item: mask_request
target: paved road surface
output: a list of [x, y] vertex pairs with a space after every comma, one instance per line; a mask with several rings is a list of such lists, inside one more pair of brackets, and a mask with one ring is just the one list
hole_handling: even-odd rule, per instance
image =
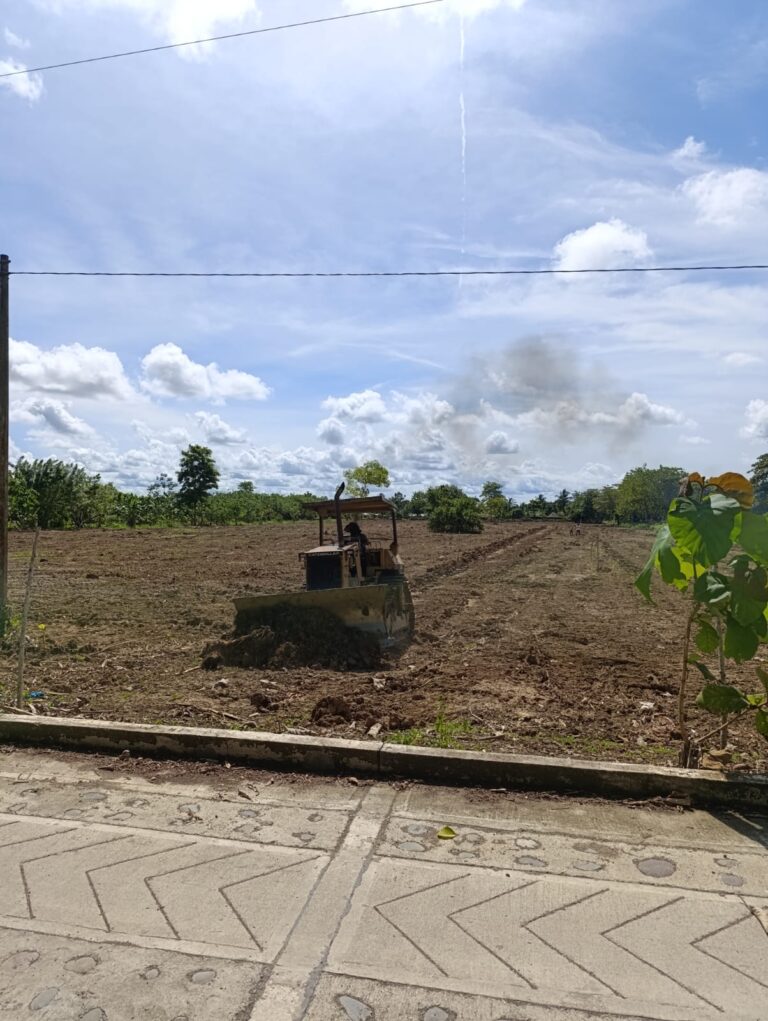
[[[14, 752], [0, 755], [0, 1018], [63, 1021], [453, 1021], [765, 1021], [768, 1011], [768, 821], [486, 794], [341, 782], [272, 782], [246, 772], [161, 783], [95, 767], [95, 759]], [[440, 840], [436, 832], [449, 823], [457, 838]]]

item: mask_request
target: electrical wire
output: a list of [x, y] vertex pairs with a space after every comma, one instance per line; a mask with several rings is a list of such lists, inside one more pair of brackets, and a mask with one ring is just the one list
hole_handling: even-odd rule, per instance
[[87, 271], [65, 270], [10, 270], [9, 275], [22, 276], [71, 277], [148, 278], [262, 278], [266, 279], [283, 278], [383, 278], [416, 277], [501, 276], [583, 275], [592, 274], [620, 274], [675, 273], [730, 271], [753, 271], [768, 270], [768, 263], [749, 264], [693, 265], [665, 265], [648, 267], [565, 268], [459, 269], [386, 271], [317, 271], [295, 272], [289, 271], [201, 272], [189, 271], [173, 272], [151, 271]]
[[393, 6], [356, 12], [350, 12], [345, 14], [225, 34], [213, 37], [161, 45], [86, 58], [8, 72], [0, 74], [0, 80], [23, 74], [31, 74], [127, 57], [164, 51], [280, 31], [363, 17], [371, 15], [415, 8], [445, 2], [445, 0], [414, 0], [414, 2]]

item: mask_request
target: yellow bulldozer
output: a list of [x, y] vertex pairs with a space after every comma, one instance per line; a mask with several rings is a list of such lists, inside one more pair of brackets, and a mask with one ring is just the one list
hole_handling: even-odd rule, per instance
[[[304, 589], [295, 592], [235, 598], [236, 615], [235, 628], [240, 634], [247, 629], [247, 621], [254, 611], [285, 605], [297, 608], [319, 607], [330, 612], [348, 627], [376, 636], [384, 648], [406, 644], [412, 636], [414, 628], [413, 602], [398, 549], [397, 518], [396, 507], [381, 496], [341, 499], [345, 486], [342, 482], [332, 499], [304, 505], [317, 514], [319, 521], [319, 545], [298, 554], [304, 573]], [[363, 515], [385, 515], [390, 518], [392, 538], [366, 537], [357, 520]], [[330, 541], [324, 528], [329, 519], [334, 526]]]

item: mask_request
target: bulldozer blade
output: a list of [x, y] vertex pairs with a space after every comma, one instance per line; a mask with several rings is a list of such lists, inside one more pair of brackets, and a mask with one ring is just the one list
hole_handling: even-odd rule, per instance
[[249, 611], [280, 605], [323, 608], [337, 617], [348, 627], [375, 635], [384, 647], [407, 643], [412, 636], [414, 628], [414, 614], [412, 598], [407, 583], [403, 581], [391, 583], [347, 588], [306, 591], [240, 597], [234, 600], [236, 611], [235, 627], [238, 634], [247, 623]]

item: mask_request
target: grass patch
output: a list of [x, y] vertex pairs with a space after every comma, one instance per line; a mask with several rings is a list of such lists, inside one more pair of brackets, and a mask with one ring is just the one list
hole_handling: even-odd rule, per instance
[[390, 743], [405, 745], [417, 745], [426, 747], [449, 748], [467, 747], [461, 739], [471, 738], [476, 732], [477, 728], [470, 721], [462, 719], [456, 720], [448, 720], [443, 713], [439, 713], [433, 726], [417, 727], [394, 731], [388, 734], [387, 739]]

